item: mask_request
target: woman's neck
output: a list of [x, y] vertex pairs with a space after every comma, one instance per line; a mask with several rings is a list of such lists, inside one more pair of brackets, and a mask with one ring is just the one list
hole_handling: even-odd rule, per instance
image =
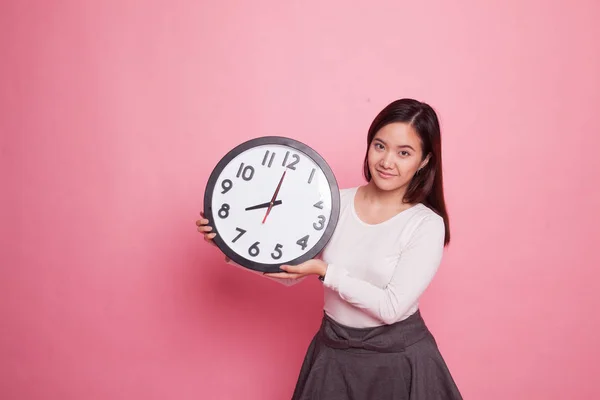
[[368, 203], [374, 206], [399, 210], [408, 208], [412, 205], [403, 202], [403, 198], [406, 191], [406, 187], [402, 187], [394, 190], [387, 191], [381, 189], [371, 180], [368, 184], [362, 187], [362, 195], [364, 200]]

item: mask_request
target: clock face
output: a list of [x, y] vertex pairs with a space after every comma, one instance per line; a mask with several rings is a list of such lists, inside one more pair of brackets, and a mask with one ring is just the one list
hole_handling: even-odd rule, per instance
[[210, 177], [205, 194], [205, 214], [217, 235], [214, 240], [218, 247], [235, 262], [249, 268], [265, 272], [276, 272], [281, 264], [296, 264], [314, 257], [320, 252], [329, 240], [337, 223], [339, 212], [339, 190], [333, 173], [319, 154], [308, 146], [292, 139], [280, 137], [262, 137], [243, 143], [232, 150], [218, 163]]

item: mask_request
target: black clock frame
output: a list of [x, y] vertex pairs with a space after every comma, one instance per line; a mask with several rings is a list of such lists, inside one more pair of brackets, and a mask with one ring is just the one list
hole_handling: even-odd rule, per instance
[[290, 265], [296, 265], [313, 258], [319, 254], [331, 239], [338, 222], [340, 210], [340, 200], [339, 187], [333, 171], [321, 155], [309, 146], [297, 140], [281, 136], [263, 136], [251, 139], [238, 145], [227, 153], [215, 166], [207, 182], [204, 197], [204, 215], [209, 221], [209, 225], [213, 228], [212, 232], [217, 233], [213, 241], [222, 252], [235, 263], [252, 270], [269, 273], [274, 272], [282, 272], [279, 267], [284, 263], [262, 263], [246, 259], [231, 249], [221, 237], [214, 223], [214, 218], [212, 206], [212, 196], [219, 177], [222, 171], [231, 160], [240, 154], [251, 148], [263, 145], [284, 145], [295, 149], [314, 161], [322, 170], [328, 182], [331, 191], [332, 201], [331, 212], [328, 225], [318, 242], [306, 253], [286, 263]]

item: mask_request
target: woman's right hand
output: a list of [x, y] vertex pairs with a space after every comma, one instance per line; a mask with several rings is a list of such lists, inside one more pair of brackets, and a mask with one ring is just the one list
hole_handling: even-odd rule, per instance
[[202, 218], [196, 221], [197, 229], [199, 232], [203, 233], [204, 239], [206, 241], [210, 244], [214, 246], [216, 246], [214, 242], [213, 243], [213, 239], [216, 235], [217, 234], [211, 232], [213, 228], [212, 227], [207, 224], [209, 224], [209, 220], [205, 218], [204, 214], [203, 212], [200, 213], [201, 217]]
[[[213, 240], [213, 239], [217, 234], [212, 231], [212, 227], [207, 224], [209, 224], [209, 220], [205, 218], [204, 212], [200, 212], [201, 217], [202, 218], [196, 221], [197, 229], [199, 232], [203, 233], [204, 239], [205, 241], [214, 246], [217, 247]], [[228, 262], [231, 260], [225, 256], [225, 261]]]

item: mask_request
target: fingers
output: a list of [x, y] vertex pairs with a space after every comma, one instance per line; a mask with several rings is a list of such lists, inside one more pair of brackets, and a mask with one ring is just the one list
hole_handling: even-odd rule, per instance
[[216, 246], [216, 245], [213, 241], [214, 237], [216, 237], [217, 233], [210, 233], [213, 229], [213, 227], [208, 225], [209, 221], [208, 219], [204, 218], [204, 213], [200, 211], [200, 214], [202, 218], [196, 221], [197, 228], [198, 232], [202, 232], [204, 236], [204, 240], [213, 245]]
[[201, 218], [200, 219], [196, 221], [196, 225], [205, 225], [209, 223], [209, 221], [205, 216], [204, 212], [202, 210], [200, 213]]
[[213, 228], [211, 226], [207, 225], [201, 225], [196, 229], [200, 232], [209, 232], [213, 230]]
[[209, 220], [204, 218], [202, 218], [198, 220], [197, 219], [196, 224], [197, 226], [206, 225], [209, 223]]
[[281, 265], [280, 268], [281, 269], [289, 273], [294, 273], [298, 274], [302, 272], [302, 268], [298, 266], [294, 265]]
[[297, 273], [292, 273], [282, 272], [280, 273], [265, 273], [264, 275], [269, 277], [276, 278], [297, 279], [305, 275]]
[[197, 229], [200, 232], [208, 232], [212, 231], [212, 227], [207, 224], [209, 224], [209, 220], [205, 218], [203, 212], [199, 213], [201, 214], [202, 218], [196, 221]]
[[204, 240], [211, 245], [216, 246], [216, 245], [213, 240], [216, 235], [216, 233], [212, 233], [208, 234], [205, 234], [204, 236]]

